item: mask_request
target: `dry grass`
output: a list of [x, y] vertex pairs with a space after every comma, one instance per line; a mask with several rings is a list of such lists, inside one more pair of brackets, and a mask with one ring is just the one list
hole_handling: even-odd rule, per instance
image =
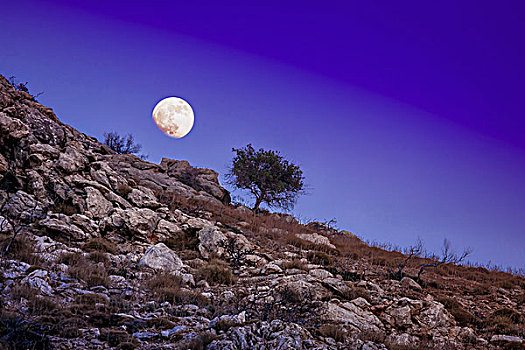
[[221, 260], [217, 259], [213, 259], [207, 264], [202, 266], [195, 272], [194, 276], [197, 281], [204, 280], [211, 285], [231, 285], [235, 283], [236, 279], [227, 263]]
[[436, 300], [444, 305], [447, 310], [455, 319], [458, 325], [465, 327], [476, 325], [478, 324], [477, 318], [471, 313], [464, 308], [459, 302], [452, 298], [443, 296], [436, 298]]
[[108, 300], [102, 296], [98, 294], [94, 293], [88, 293], [77, 296], [75, 299], [75, 303], [81, 304], [93, 306], [96, 304], [107, 304]]
[[69, 266], [68, 270], [68, 274], [73, 278], [84, 281], [89, 287], [92, 287], [101, 285], [106, 287], [110, 286], [111, 282], [108, 277], [107, 268], [106, 264], [102, 263], [96, 263], [88, 259], [82, 254], [73, 254], [69, 253], [61, 256], [58, 262], [63, 263]]
[[[35, 251], [34, 243], [27, 235], [23, 234], [19, 234], [12, 242], [6, 255], [7, 259], [14, 259], [22, 261], [27, 263], [31, 265], [41, 265], [42, 261], [39, 256]], [[0, 235], [0, 252], [4, 252], [12, 237], [11, 235]]]
[[341, 327], [341, 326], [330, 324], [326, 324], [319, 327], [318, 332], [319, 332], [321, 336], [334, 339], [335, 341], [343, 343], [345, 342], [347, 334], [346, 333]]
[[197, 233], [198, 233], [198, 230], [189, 228], [185, 230], [177, 232], [171, 233], [171, 237], [166, 240], [162, 242], [171, 249], [175, 251], [182, 251], [187, 250], [196, 251], [198, 247], [199, 241]]
[[82, 247], [83, 250], [87, 252], [103, 252], [108, 253], [115, 254], [119, 251], [118, 250], [115, 244], [103, 238], [93, 238], [86, 242]]
[[300, 270], [307, 271], [309, 270], [308, 266], [304, 262], [299, 259], [292, 259], [294, 260], [287, 261], [280, 266], [281, 268], [286, 269], [296, 269]]
[[161, 302], [169, 302], [173, 304], [193, 304], [203, 306], [208, 304], [209, 300], [198, 293], [185, 289], [181, 287], [181, 278], [171, 274], [163, 272], [144, 282], [144, 287], [149, 290], [154, 300]]
[[309, 251], [307, 255], [307, 258], [311, 263], [319, 265], [328, 266], [332, 265], [334, 263], [334, 259], [329, 255], [326, 253], [322, 251], [318, 251], [314, 250], [315, 251]]

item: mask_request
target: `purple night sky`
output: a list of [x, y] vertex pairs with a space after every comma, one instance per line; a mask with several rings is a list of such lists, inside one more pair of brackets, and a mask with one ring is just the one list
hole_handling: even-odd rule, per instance
[[[224, 175], [233, 155], [230, 149], [251, 143], [256, 147], [276, 149], [303, 168], [311, 195], [301, 197], [293, 213], [303, 219], [337, 219], [339, 227], [353, 232], [366, 239], [408, 246], [420, 236], [428, 249], [436, 252], [446, 236], [458, 251], [468, 246], [474, 249], [471, 261], [525, 268], [525, 93], [525, 1], [401, 1], [287, 1], [283, 2], [253, 1], [224, 2], [190, 1], [20, 1], [2, 3], [0, 74], [28, 82], [32, 92], [45, 91], [39, 100], [53, 108], [61, 120], [99, 139], [108, 129], [133, 134], [154, 163], [163, 157], [189, 160], [192, 165], [212, 168]], [[175, 140], [163, 135], [151, 121], [151, 112], [157, 101], [168, 96], [181, 96], [194, 107], [196, 119], [193, 131], [183, 139]]]

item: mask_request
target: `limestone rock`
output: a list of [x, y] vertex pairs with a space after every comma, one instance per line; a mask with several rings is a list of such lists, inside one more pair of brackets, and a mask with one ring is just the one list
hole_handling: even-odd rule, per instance
[[106, 217], [113, 208], [113, 204], [105, 198], [100, 191], [92, 187], [87, 187], [85, 190], [87, 195], [86, 198], [86, 202], [87, 210], [86, 214], [95, 218], [101, 218]]
[[157, 200], [152, 190], [148, 188], [140, 186], [142, 187], [132, 189], [132, 190], [127, 197], [132, 204], [138, 207], [144, 208], [145, 207], [154, 209], [160, 207], [161, 205]]
[[420, 291], [422, 290], [422, 287], [416, 282], [412, 279], [408, 277], [403, 277], [401, 280], [401, 286], [412, 289]]
[[209, 258], [210, 254], [214, 253], [219, 257], [224, 254], [224, 249], [221, 245], [227, 240], [226, 235], [222, 232], [217, 227], [213, 226], [209, 226], [200, 230], [198, 235], [199, 239], [199, 244], [198, 249], [202, 257]]
[[490, 340], [493, 343], [519, 343], [519, 344], [523, 343], [523, 339], [519, 337], [515, 336], [503, 335], [493, 335]]
[[327, 237], [314, 233], [312, 234], [297, 234], [296, 236], [301, 239], [308, 241], [312, 243], [320, 245], [324, 245], [334, 249], [336, 249], [336, 248], [330, 241]]
[[147, 249], [143, 257], [140, 259], [139, 264], [145, 266], [155, 269], [159, 270], [172, 271], [178, 271], [184, 269], [185, 266], [182, 261], [176, 253], [172, 250], [162, 243], [157, 243], [159, 244], [154, 245]]
[[26, 277], [21, 282], [24, 283], [46, 295], [51, 296], [53, 295], [53, 289], [48, 283], [45, 279], [48, 279], [48, 272], [44, 270], [39, 269], [32, 272]]
[[368, 330], [366, 329], [380, 330], [384, 327], [380, 320], [372, 313], [364, 310], [352, 303], [346, 303], [342, 304], [331, 302], [325, 302], [319, 311], [320, 316], [322, 320], [330, 322], [345, 323], [353, 326], [360, 330]]
[[56, 165], [57, 168], [62, 170], [67, 173], [72, 173], [77, 172], [85, 168], [87, 162], [87, 158], [75, 147], [71, 145], [66, 147], [66, 151], [61, 153], [57, 162]]

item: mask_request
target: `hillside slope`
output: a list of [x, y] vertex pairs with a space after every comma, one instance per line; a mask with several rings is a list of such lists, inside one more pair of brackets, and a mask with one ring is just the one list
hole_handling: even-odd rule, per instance
[[390, 273], [404, 257], [401, 253], [369, 246], [350, 233], [316, 223], [301, 225], [292, 216], [265, 212], [255, 216], [245, 206], [231, 206], [229, 192], [219, 185], [216, 171], [193, 168], [186, 162], [166, 159], [155, 165], [132, 155], [118, 155], [100, 142], [60, 122], [51, 109], [36, 102], [29, 94], [16, 90], [0, 75], [0, 247], [2, 252], [0, 282], [0, 349], [303, 349], [524, 349], [525, 280], [521, 277], [481, 268], [447, 265], [428, 271], [419, 283], [407, 276], [415, 276], [418, 266], [428, 260], [414, 257], [398, 279]]

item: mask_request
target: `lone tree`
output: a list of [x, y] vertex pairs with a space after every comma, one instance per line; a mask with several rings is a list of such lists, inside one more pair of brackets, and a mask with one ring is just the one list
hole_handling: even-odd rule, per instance
[[248, 190], [255, 198], [255, 203], [252, 211], [257, 212], [261, 203], [265, 203], [271, 207], [279, 207], [287, 210], [293, 208], [298, 195], [303, 192], [304, 184], [304, 178], [303, 173], [298, 166], [285, 160], [277, 151], [260, 149], [256, 152], [250, 143], [246, 147], [237, 149], [233, 148], [232, 151], [236, 153], [230, 172], [226, 175], [230, 184], [238, 188]]
[[135, 143], [133, 135], [129, 134], [125, 136], [119, 136], [116, 132], [113, 131], [109, 132], [104, 132], [104, 143], [110, 148], [118, 154], [134, 154], [143, 159], [147, 159], [147, 155], [139, 154], [143, 146]]

